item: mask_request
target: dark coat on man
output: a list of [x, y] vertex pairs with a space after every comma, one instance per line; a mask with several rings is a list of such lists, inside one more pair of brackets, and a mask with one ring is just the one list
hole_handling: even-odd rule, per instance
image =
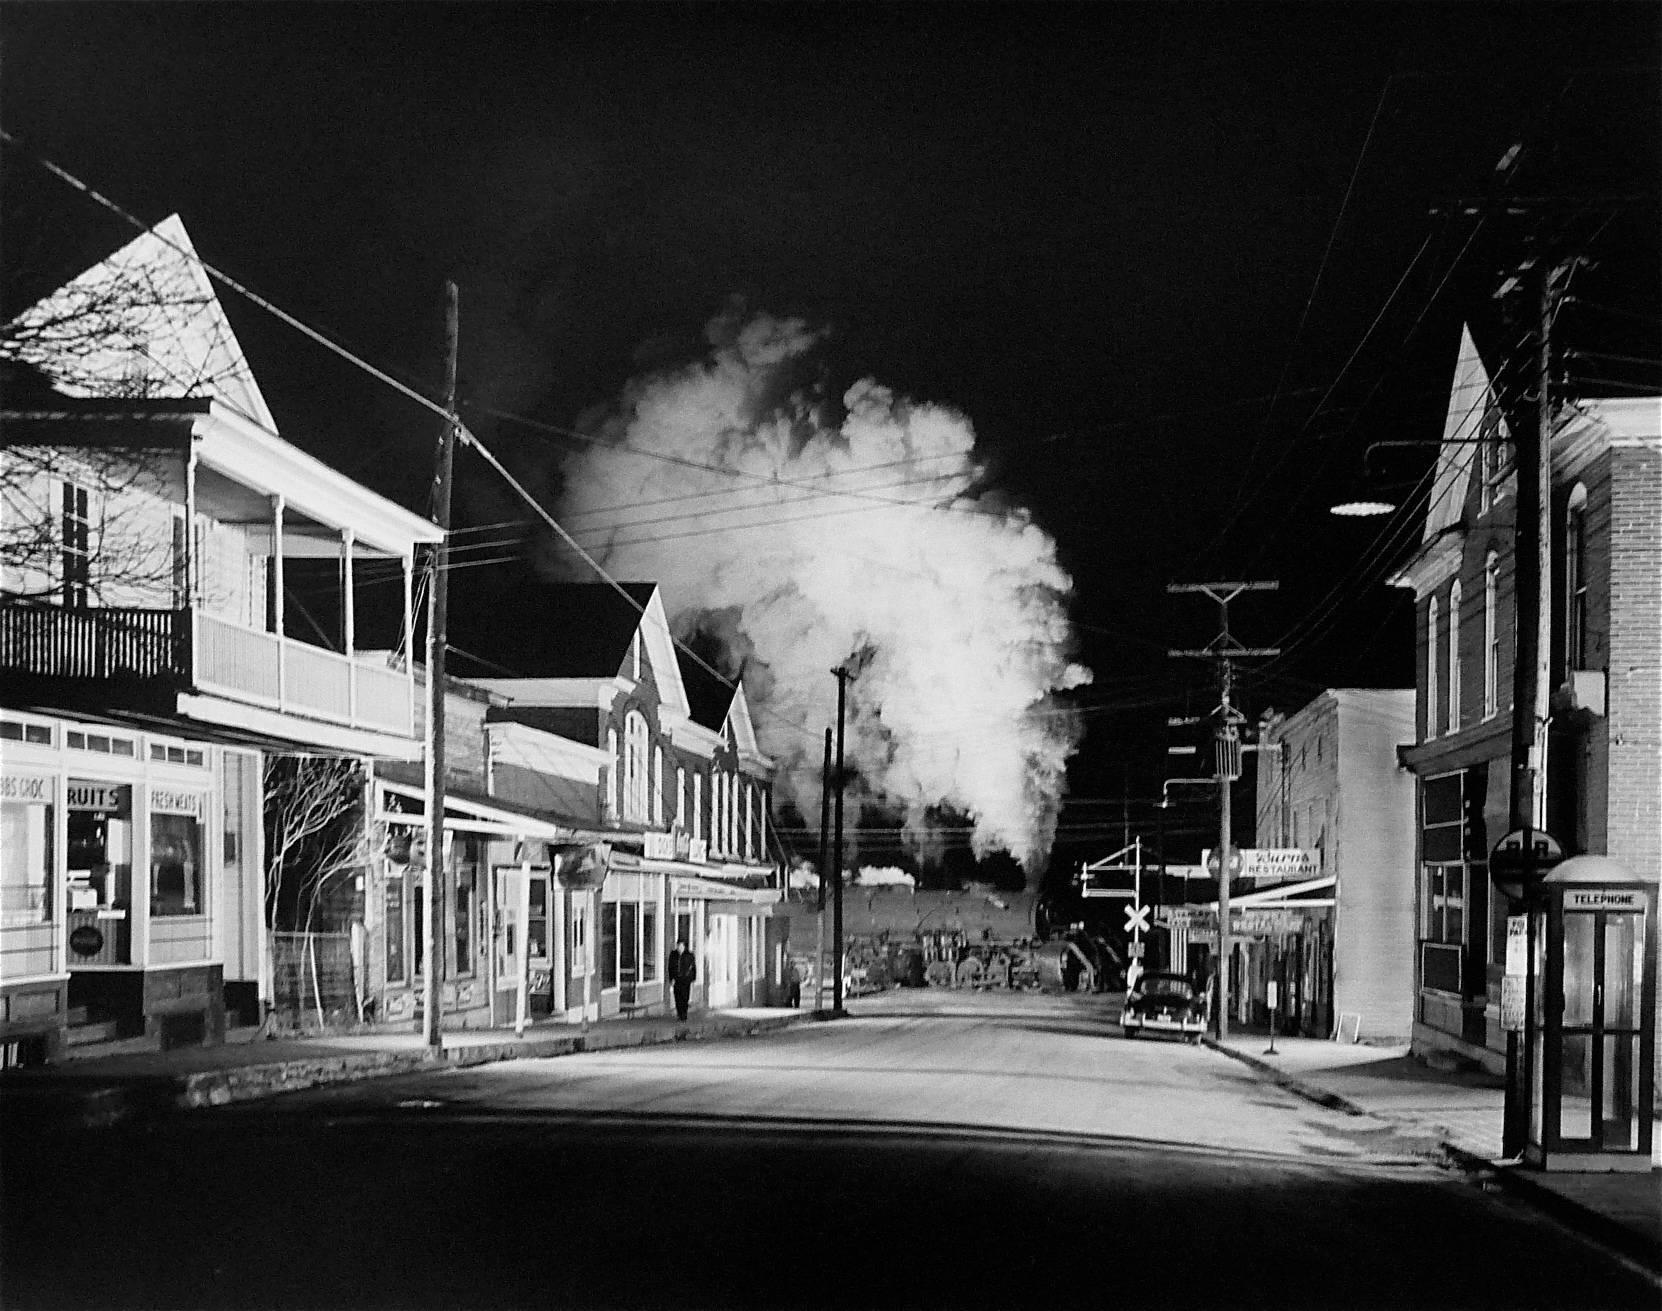
[[678, 1018], [686, 1018], [692, 987], [697, 978], [696, 958], [693, 952], [678, 945], [669, 955], [667, 963], [667, 975], [672, 988]]

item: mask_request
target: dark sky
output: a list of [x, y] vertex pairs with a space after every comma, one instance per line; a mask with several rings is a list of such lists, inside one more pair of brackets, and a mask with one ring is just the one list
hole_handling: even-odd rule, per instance
[[[1163, 595], [1172, 579], [1278, 577], [1281, 593], [1238, 606], [1239, 636], [1289, 653], [1248, 684], [1248, 710], [1297, 706], [1323, 686], [1409, 682], [1407, 603], [1363, 564], [1379, 527], [1332, 520], [1323, 507], [1353, 479], [1368, 441], [1437, 435], [1461, 313], [1487, 304], [1497, 268], [1521, 248], [1521, 225], [1469, 242], [1470, 224], [1430, 212], [1451, 199], [1481, 198], [1506, 147], [1527, 143], [1515, 189], [1555, 199], [1550, 226], [1594, 257], [1560, 326], [1566, 342], [1633, 359], [1579, 361], [1583, 391], [1658, 383], [1662, 12], [1656, 5], [1035, 5], [508, 6], [9, 3], [0, 8], [5, 128], [151, 222], [179, 210], [203, 255], [401, 377], [437, 385], [443, 279], [461, 285], [463, 393], [471, 399], [569, 425], [647, 365], [685, 357], [729, 297], [830, 325], [829, 368], [965, 410], [1002, 487], [1034, 509], [1076, 576], [1090, 729], [1063, 832], [1120, 813], [1088, 799], [1154, 792], [1166, 772], [1164, 716], [1211, 706], [1209, 679], [1163, 653], [1213, 636], [1209, 612]], [[408, 505], [423, 505], [433, 432], [421, 413], [227, 296], [233, 320], [287, 436]], [[12, 311], [130, 235], [8, 148], [3, 199], [6, 309]], [[478, 467], [464, 468], [458, 519], [482, 523], [508, 510]], [[510, 460], [534, 457], [525, 432], [479, 422], [480, 434]]]

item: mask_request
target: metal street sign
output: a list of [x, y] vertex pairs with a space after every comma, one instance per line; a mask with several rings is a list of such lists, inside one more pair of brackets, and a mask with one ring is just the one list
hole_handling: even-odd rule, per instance
[[1507, 974], [1502, 979], [1502, 988], [1500, 1025], [1503, 1032], [1522, 1032], [1525, 1027], [1525, 1010], [1526, 980], [1522, 976]]
[[[1218, 853], [1215, 849], [1206, 849], [1203, 853], [1203, 862], [1208, 873], [1215, 878], [1219, 876], [1220, 868]], [[1229, 863], [1229, 873], [1232, 878], [1239, 877], [1242, 869], [1242, 848], [1232, 848]]]
[[1150, 930], [1150, 907], [1146, 905], [1137, 906], [1127, 905], [1124, 909], [1127, 931], [1135, 934]]
[[1562, 846], [1545, 830], [1522, 828], [1508, 833], [1497, 842], [1490, 853], [1488, 865], [1490, 880], [1515, 901], [1523, 898], [1549, 871], [1564, 860]]

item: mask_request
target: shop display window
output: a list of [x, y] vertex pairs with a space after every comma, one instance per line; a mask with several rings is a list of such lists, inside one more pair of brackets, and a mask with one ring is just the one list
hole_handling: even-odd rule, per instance
[[534, 877], [530, 880], [529, 895], [529, 916], [527, 928], [528, 951], [532, 958], [547, 959], [549, 955], [548, 938], [549, 912], [549, 889], [547, 879]]
[[404, 881], [402, 874], [392, 874], [388, 879], [385, 889], [385, 920], [386, 982], [401, 983], [406, 980], [406, 935]]
[[203, 884], [201, 825], [196, 816], [167, 813], [152, 813], [150, 817], [150, 912], [153, 917], [202, 915], [206, 912]]
[[67, 790], [67, 861], [71, 910], [126, 909], [131, 905], [132, 844], [131, 787], [70, 778]]
[[7, 799], [0, 802], [0, 927], [49, 923], [54, 915], [53, 807], [47, 802]]

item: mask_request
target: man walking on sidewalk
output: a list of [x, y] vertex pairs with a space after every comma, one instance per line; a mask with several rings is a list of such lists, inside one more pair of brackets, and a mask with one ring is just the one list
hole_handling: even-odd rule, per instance
[[691, 990], [697, 975], [696, 961], [685, 940], [677, 942], [668, 959], [667, 970], [673, 993], [675, 1007], [678, 1019], [683, 1022], [687, 1019]]

